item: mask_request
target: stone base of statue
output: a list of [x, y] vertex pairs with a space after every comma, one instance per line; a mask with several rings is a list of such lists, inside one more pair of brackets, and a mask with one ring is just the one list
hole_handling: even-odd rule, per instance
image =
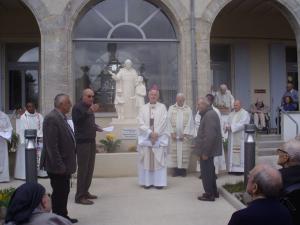
[[119, 150], [118, 148], [118, 152], [131, 152], [136, 151], [137, 143], [138, 128], [138, 124], [137, 119], [117, 119], [113, 118], [111, 124], [111, 125], [115, 127], [113, 132], [116, 136], [116, 138], [121, 140], [121, 144]]

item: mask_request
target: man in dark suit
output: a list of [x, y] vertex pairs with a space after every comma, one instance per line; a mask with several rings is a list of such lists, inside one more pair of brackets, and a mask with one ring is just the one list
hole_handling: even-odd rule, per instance
[[198, 109], [201, 116], [201, 119], [197, 134], [195, 141], [195, 149], [193, 153], [200, 157], [200, 166], [202, 181], [205, 193], [201, 196], [198, 197], [198, 200], [205, 201], [214, 201], [219, 195], [217, 191], [215, 170], [214, 161], [214, 157], [222, 155], [222, 138], [220, 122], [219, 118], [216, 112], [213, 110], [208, 101], [207, 98], [201, 97], [198, 100]]
[[43, 125], [44, 143], [43, 159], [41, 164], [44, 167], [48, 174], [53, 191], [52, 194], [52, 200], [53, 212], [68, 219], [73, 223], [79, 222], [77, 219], [73, 219], [68, 216], [67, 205], [68, 197], [70, 190], [70, 180], [71, 174], [75, 172], [76, 170], [75, 140], [73, 132], [67, 121], [66, 115], [72, 106], [69, 96], [65, 94], [58, 94], [54, 100], [54, 109], [45, 117]]
[[282, 181], [280, 173], [275, 169], [268, 165], [257, 165], [254, 169], [250, 171], [247, 186], [247, 192], [251, 195], [253, 200], [247, 208], [238, 211], [233, 214], [228, 224], [229, 225], [264, 225], [268, 224], [277, 225], [291, 225], [293, 224], [291, 216], [287, 208], [281, 204], [277, 198], [280, 192], [282, 185]]

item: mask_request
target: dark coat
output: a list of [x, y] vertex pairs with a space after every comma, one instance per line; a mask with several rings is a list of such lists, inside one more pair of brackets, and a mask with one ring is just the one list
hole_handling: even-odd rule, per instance
[[193, 153], [199, 156], [204, 155], [209, 157], [220, 156], [222, 153], [222, 135], [221, 131], [220, 120], [217, 113], [210, 107], [206, 110], [206, 111], [201, 114], [201, 120], [200, 125], [198, 129], [197, 136], [195, 140], [195, 149]]
[[75, 141], [74, 136], [72, 137], [71, 131], [63, 117], [64, 116], [54, 109], [45, 117], [43, 124], [43, 153], [41, 162], [41, 166], [48, 172], [56, 174], [61, 174], [70, 175], [76, 171], [76, 166]]
[[281, 204], [278, 200], [265, 198], [261, 199], [254, 200], [247, 208], [234, 212], [228, 224], [229, 225], [292, 225], [292, 219], [290, 214], [287, 208]]
[[281, 173], [282, 177], [283, 187], [284, 189], [287, 188], [287, 187], [297, 183], [300, 183], [300, 165], [294, 165], [296, 166], [292, 166], [285, 168], [280, 169], [279, 172]]

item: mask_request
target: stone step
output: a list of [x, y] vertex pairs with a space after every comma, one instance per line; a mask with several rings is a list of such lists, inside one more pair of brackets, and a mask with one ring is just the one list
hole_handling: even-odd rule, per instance
[[256, 141], [256, 144], [257, 148], [261, 149], [262, 148], [278, 148], [283, 147], [281, 146], [285, 143], [284, 142], [283, 140], [266, 140], [268, 141], [263, 140], [265, 141]]
[[259, 156], [261, 157], [257, 157], [256, 160], [256, 164], [268, 164], [275, 168], [279, 169], [280, 167], [277, 163], [278, 156]]
[[257, 151], [257, 156], [272, 156], [277, 155], [277, 148], [258, 148]]
[[269, 141], [267, 140], [271, 141], [276, 140], [280, 140], [282, 139], [281, 135], [275, 134], [266, 134], [268, 135], [264, 134], [258, 134], [256, 138], [257, 141]]

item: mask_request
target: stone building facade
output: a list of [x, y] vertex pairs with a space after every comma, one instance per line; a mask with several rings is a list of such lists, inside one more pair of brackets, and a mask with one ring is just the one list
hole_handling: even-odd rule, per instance
[[[210, 92], [212, 86], [223, 82], [227, 83], [235, 96], [242, 99], [248, 105], [256, 99], [258, 94], [261, 94], [264, 101], [275, 109], [277, 99], [271, 99], [275, 96], [280, 96], [284, 91], [287, 78], [290, 75], [298, 87], [298, 60], [299, 50], [300, 2], [296, 0], [276, 0], [272, 1], [256, 0], [207, 0], [195, 1], [195, 17], [196, 69], [197, 85], [193, 89], [192, 78], [191, 17], [190, 0], [147, 0], [147, 2], [160, 9], [163, 14], [170, 22], [176, 34], [175, 46], [176, 50], [175, 69], [177, 91], [185, 93], [188, 105], [194, 106], [196, 100], [192, 98], [194, 90], [200, 96]], [[80, 91], [76, 85], [75, 50], [74, 31], [79, 22], [89, 11], [98, 4], [112, 0], [2, 0], [0, 4], [0, 9], [8, 19], [0, 21], [3, 32], [0, 31], [1, 63], [1, 107], [8, 112], [13, 109], [9, 105], [12, 100], [11, 93], [14, 93], [14, 82], [9, 80], [10, 70], [7, 50], [11, 44], [27, 43], [25, 44], [35, 43], [39, 49], [38, 66], [38, 83], [35, 88], [38, 98], [40, 109], [45, 114], [52, 109], [54, 96], [58, 93], [64, 92], [72, 96], [73, 102]], [[287, 55], [296, 56], [291, 61], [287, 60]], [[119, 0], [120, 4], [125, 1], [130, 4], [130, 0]], [[159, 75], [163, 76], [163, 69]], [[103, 117], [100, 112], [98, 117]], [[17, 49], [16, 45], [11, 49]], [[92, 42], [96, 40], [88, 39]], [[290, 72], [287, 67], [291, 67]]]

